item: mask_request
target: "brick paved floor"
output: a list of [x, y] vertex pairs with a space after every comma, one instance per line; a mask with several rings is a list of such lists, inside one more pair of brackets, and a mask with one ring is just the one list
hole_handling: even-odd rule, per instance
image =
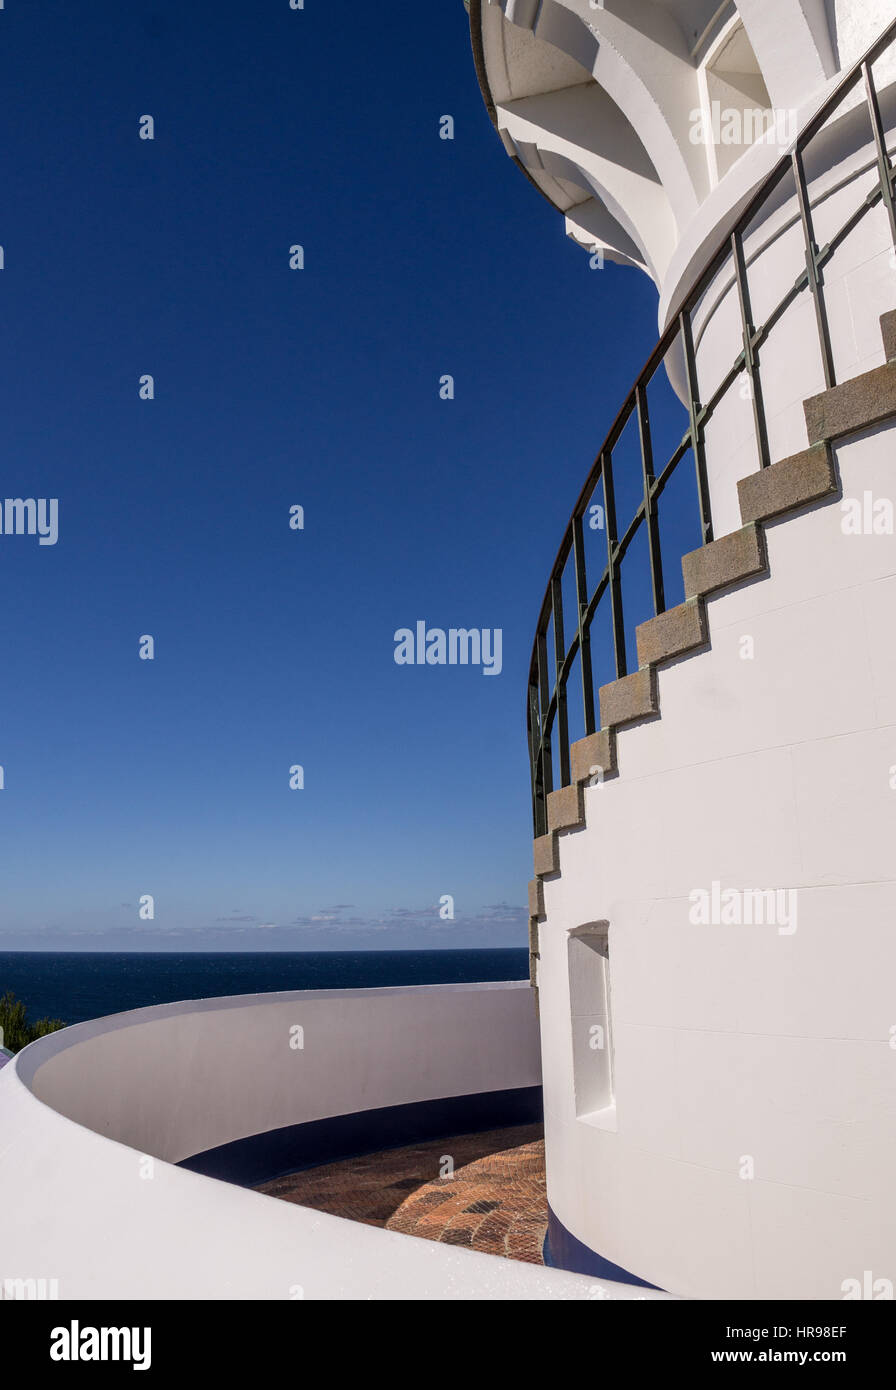
[[[542, 1125], [526, 1125], [470, 1135], [456, 1136], [324, 1165], [281, 1178], [257, 1188], [262, 1193], [305, 1206], [380, 1227], [541, 1265], [542, 1247], [547, 1224], [547, 1208]], [[453, 1176], [441, 1176], [453, 1167]]]

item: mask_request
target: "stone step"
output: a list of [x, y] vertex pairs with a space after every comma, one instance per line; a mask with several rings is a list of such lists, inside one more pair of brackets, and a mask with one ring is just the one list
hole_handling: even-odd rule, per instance
[[696, 597], [639, 625], [636, 630], [637, 647], [639, 667], [658, 664], [693, 651], [706, 643], [708, 639], [704, 606], [701, 598]]
[[712, 542], [682, 557], [682, 567], [686, 597], [692, 599], [705, 596], [728, 586], [767, 572], [767, 561], [764, 535], [757, 523], [751, 523], [741, 529]]
[[576, 827], [584, 823], [584, 795], [582, 785], [574, 781], [570, 785], [550, 793], [546, 798], [548, 833], [565, 830]]
[[653, 668], [646, 667], [600, 688], [599, 697], [601, 724], [603, 728], [613, 728], [658, 714], [659, 710]]
[[616, 751], [615, 736], [612, 729], [603, 729], [598, 732], [574, 743], [571, 748], [571, 777], [573, 782], [591, 784], [604, 780], [616, 772]]
[[768, 521], [809, 503], [827, 498], [838, 491], [839, 484], [829, 442], [824, 442], [812, 446], [808, 449], [741, 479], [738, 483], [741, 518], [745, 525], [759, 521]]
[[896, 361], [888, 361], [885, 365], [829, 389], [811, 398], [803, 404], [810, 443], [830, 442], [881, 423], [896, 414]]

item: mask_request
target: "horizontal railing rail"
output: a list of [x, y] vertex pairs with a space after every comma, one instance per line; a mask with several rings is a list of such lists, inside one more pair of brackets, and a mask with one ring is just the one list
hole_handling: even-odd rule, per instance
[[[644, 577], [654, 617], [667, 610], [658, 502], [687, 454], [693, 455], [697, 530], [703, 545], [713, 540], [713, 526], [705, 447], [706, 429], [727, 394], [742, 376], [747, 380], [759, 466], [766, 469], [771, 462], [760, 359], [762, 349], [790, 307], [806, 292], [811, 296], [825, 390], [837, 384], [823, 272], [839, 248], [872, 209], [884, 204], [896, 252], [896, 196], [894, 174], [873, 67], [896, 42], [894, 21], [839, 82], [772, 169], [717, 250], [657, 344], [618, 413], [586, 479], [557, 552], [538, 619], [528, 681], [527, 716], [535, 837], [547, 833], [547, 797], [554, 788], [553, 741], [557, 740], [560, 786], [568, 786], [571, 778], [568, 684], [578, 658], [585, 737], [598, 731], [591, 629], [603, 599], [608, 601], [613, 679], [628, 674], [621, 563], [644, 527], [649, 571]], [[849, 96], [861, 86], [865, 102], [854, 108], [868, 115], [877, 181], [835, 234], [822, 247], [818, 243], [806, 164], [806, 151], [833, 116], [844, 115]], [[792, 184], [802, 231], [804, 262], [792, 285], [759, 325], [754, 321], [746, 243], [749, 227], [788, 178]], [[727, 269], [736, 292], [743, 344], [731, 366], [705, 401], [701, 400], [694, 339], [694, 312], [719, 275]], [[664, 463], [657, 468], [648, 390], [673, 353], [684, 370], [687, 429]], [[613, 456], [632, 420], [636, 423], [640, 468], [641, 501], [620, 535]], [[596, 493], [599, 497], [607, 553], [594, 588], [589, 588], [584, 522]], [[568, 564], [576, 595], [568, 643], [562, 585]]]

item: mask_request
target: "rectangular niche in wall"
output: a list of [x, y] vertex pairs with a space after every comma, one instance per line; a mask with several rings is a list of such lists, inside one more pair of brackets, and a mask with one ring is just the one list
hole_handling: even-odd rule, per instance
[[595, 922], [570, 931], [568, 941], [568, 961], [576, 1115], [583, 1116], [606, 1110], [614, 1105], [609, 966], [609, 922]]

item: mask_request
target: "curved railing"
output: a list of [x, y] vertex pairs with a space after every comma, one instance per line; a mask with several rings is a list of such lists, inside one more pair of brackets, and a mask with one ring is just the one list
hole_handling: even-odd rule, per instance
[[[559, 758], [560, 786], [570, 784], [569, 682], [578, 657], [583, 735], [596, 733], [592, 628], [606, 596], [609, 640], [596, 656], [608, 664], [607, 683], [628, 674], [627, 646], [634, 623], [626, 629], [620, 568], [628, 550], [643, 536], [648, 559], [637, 577], [643, 591], [643, 621], [667, 610], [664, 553], [670, 542], [660, 525], [659, 504], [671, 481], [681, 482], [679, 466], [689, 453], [694, 464], [692, 510], [694, 545], [707, 544], [714, 534], [705, 453], [705, 432], [723, 400], [742, 377], [748, 381], [759, 466], [765, 469], [771, 462], [760, 366], [761, 349], [788, 309], [806, 292], [812, 297], [825, 389], [836, 384], [823, 270], [846, 239], [873, 208], [883, 203], [896, 250], [896, 204], [893, 169], [873, 67], [896, 42], [895, 21], [845, 76], [774, 167], [712, 259], [655, 348], [616, 417], [582, 489], [556, 557], [539, 616], [529, 673], [527, 711], [535, 836], [547, 833], [546, 797], [554, 788], [554, 740]], [[807, 152], [832, 117], [843, 116], [853, 92], [863, 86], [864, 102], [849, 107], [866, 114], [876, 156], [877, 181], [836, 234], [822, 247], [816, 240], [807, 176]], [[754, 322], [745, 241], [752, 223], [784, 189], [797, 202], [806, 259], [792, 286], [759, 326]], [[743, 347], [708, 399], [702, 402], [695, 355], [695, 311], [718, 277], [727, 271], [737, 291]], [[665, 367], [672, 362], [677, 366], [688, 405], [675, 404], [687, 420], [687, 430], [659, 466], [656, 461], [658, 425], [668, 434], [671, 416], [667, 404], [651, 405], [651, 393], [670, 392]], [[613, 466], [629, 430], [636, 463], [624, 476], [628, 488], [637, 469], [640, 501], [620, 535], [617, 498], [623, 471]], [[589, 588], [588, 536], [594, 530], [605, 533], [606, 557], [599, 560], [600, 578]], [[565, 614], [573, 613], [575, 630], [570, 643], [565, 642]], [[553, 648], [554, 683], [549, 674], [549, 647]], [[675, 546], [677, 560], [687, 547]]]

